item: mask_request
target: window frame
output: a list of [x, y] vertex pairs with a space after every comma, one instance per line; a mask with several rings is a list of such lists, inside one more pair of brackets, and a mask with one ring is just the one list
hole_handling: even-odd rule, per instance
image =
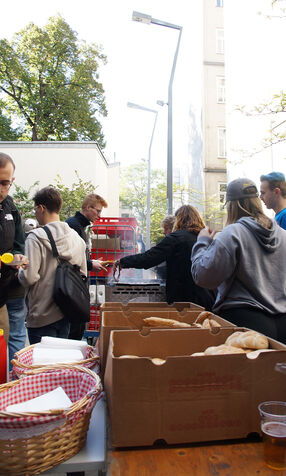
[[[225, 126], [218, 126], [217, 129], [217, 146], [218, 158], [222, 159], [226, 159], [227, 158], [226, 139], [226, 130]], [[223, 137], [221, 134], [223, 130]]]

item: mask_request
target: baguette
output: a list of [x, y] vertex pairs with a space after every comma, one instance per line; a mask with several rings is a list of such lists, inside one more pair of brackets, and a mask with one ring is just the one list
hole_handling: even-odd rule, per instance
[[177, 327], [182, 327], [186, 328], [187, 327], [191, 327], [191, 325], [187, 323], [183, 322], [180, 322], [176, 320], [157, 317], [147, 317], [149, 318], [144, 318], [143, 320], [147, 326], [152, 327], [166, 327], [170, 328]]
[[151, 359], [153, 364], [157, 365], [161, 365], [165, 363], [166, 361], [166, 360], [159, 358], [153, 358]]
[[266, 349], [269, 347], [269, 343], [267, 337], [255, 331], [251, 330], [246, 332], [241, 332], [239, 331], [234, 333], [230, 336], [226, 340], [225, 344], [234, 346], [235, 347], [239, 347], [245, 349]]

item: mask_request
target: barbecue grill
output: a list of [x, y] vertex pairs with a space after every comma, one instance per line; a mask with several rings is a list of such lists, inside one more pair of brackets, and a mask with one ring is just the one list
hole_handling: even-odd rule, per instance
[[157, 279], [147, 279], [137, 280], [130, 278], [127, 280], [120, 279], [119, 283], [111, 279], [105, 287], [105, 302], [121, 302], [126, 305], [129, 301], [144, 302], [159, 302], [166, 301], [165, 281]]

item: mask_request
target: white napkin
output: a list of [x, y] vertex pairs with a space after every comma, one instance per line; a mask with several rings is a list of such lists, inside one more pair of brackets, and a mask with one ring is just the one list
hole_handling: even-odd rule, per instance
[[27, 412], [44, 411], [58, 409], [64, 409], [69, 408], [73, 403], [65, 392], [62, 387], [57, 387], [57, 388], [49, 392], [32, 399], [16, 404], [9, 405], [6, 407], [6, 411], [15, 412]]
[[78, 349], [82, 351], [84, 358], [86, 357], [86, 353], [88, 345], [86, 341], [82, 340], [78, 340], [68, 339], [58, 338], [47, 336], [43, 336], [40, 343], [35, 345], [42, 347], [43, 346], [52, 347], [56, 347], [74, 349]]
[[78, 362], [83, 360], [83, 355], [80, 349], [67, 349], [69, 348], [64, 349], [53, 347], [50, 348], [45, 346], [41, 347], [36, 345], [34, 349], [33, 348], [32, 364], [37, 365], [42, 364], [40, 365], [47, 364], [45, 365], [56, 363], [67, 363]]

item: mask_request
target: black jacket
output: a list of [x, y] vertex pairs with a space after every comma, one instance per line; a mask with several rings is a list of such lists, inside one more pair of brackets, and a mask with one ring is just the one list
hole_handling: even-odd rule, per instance
[[[66, 219], [66, 223], [79, 234], [79, 235], [85, 242], [88, 246], [88, 240], [87, 235], [85, 231], [85, 229], [89, 224], [90, 226], [90, 221], [81, 213], [78, 210], [75, 215]], [[92, 261], [90, 258], [90, 254], [87, 246], [86, 247], [87, 265], [87, 269], [88, 271], [92, 270]]]
[[[0, 254], [8, 252], [15, 254], [24, 254], [24, 233], [19, 212], [16, 207], [11, 197], [7, 196], [0, 204]], [[3, 263], [1, 263], [0, 292], [0, 307], [4, 305], [8, 296], [8, 291], [11, 291], [11, 288], [19, 285], [14, 268], [7, 266]]]
[[166, 260], [167, 265], [166, 288], [167, 301], [170, 304], [174, 302], [192, 302], [200, 305], [204, 307], [208, 310], [212, 309], [215, 299], [215, 292], [204, 289], [196, 285], [193, 280], [191, 273], [191, 254], [192, 248], [197, 239], [197, 235], [185, 230], [178, 230], [169, 234], [157, 245], [144, 253], [128, 256], [120, 259], [121, 268], [131, 268], [148, 269], [161, 263]]

